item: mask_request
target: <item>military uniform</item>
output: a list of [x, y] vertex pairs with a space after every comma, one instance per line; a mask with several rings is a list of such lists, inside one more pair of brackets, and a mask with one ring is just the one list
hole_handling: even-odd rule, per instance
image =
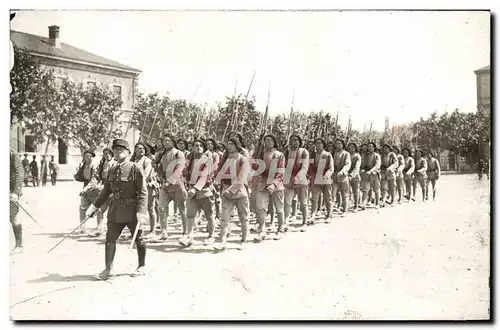
[[354, 205], [354, 210], [356, 211], [359, 205], [359, 201], [360, 181], [361, 181], [360, 177], [361, 155], [357, 152], [351, 155], [351, 166], [348, 173], [349, 181], [351, 188], [353, 197]]
[[398, 161], [397, 157], [392, 151], [387, 154], [382, 154], [381, 159], [381, 167], [380, 171], [381, 177], [381, 190], [382, 206], [384, 206], [386, 201], [386, 195], [388, 192], [391, 198], [390, 203], [392, 204], [394, 201], [394, 193], [396, 182], [396, 171], [398, 167]]
[[24, 170], [24, 183], [27, 188], [28, 185], [28, 180], [30, 176], [30, 163], [27, 157], [22, 160], [22, 166]]
[[351, 166], [351, 159], [350, 154], [345, 150], [334, 153], [333, 157], [334, 165], [334, 172], [332, 176], [332, 197], [336, 198], [337, 193], [340, 189], [342, 204], [342, 212], [344, 216], [348, 209], [348, 199], [349, 183], [348, 172]]
[[23, 169], [19, 158], [16, 153], [10, 151], [10, 222], [12, 226], [14, 232], [15, 240], [15, 247], [13, 252], [22, 252], [22, 224], [18, 221], [17, 216], [19, 212], [19, 199], [22, 195], [23, 173], [24, 169]]
[[398, 164], [398, 166], [395, 173], [396, 179], [396, 188], [398, 192], [398, 203], [400, 203], [403, 195], [404, 188], [404, 176], [403, 172], [405, 165], [405, 163], [404, 158], [402, 154], [397, 153], [396, 155]]
[[[92, 205], [92, 209], [86, 213], [92, 213], [98, 208], [105, 204], [107, 200], [111, 197], [107, 217], [108, 220], [107, 225], [105, 259], [106, 269], [101, 274], [97, 275], [98, 279], [106, 279], [110, 273], [116, 250], [116, 242], [120, 236], [123, 229], [127, 226], [131, 233], [135, 233], [137, 226], [142, 225], [138, 222], [147, 219], [147, 210], [148, 194], [146, 186], [146, 181], [143, 169], [135, 163], [125, 159], [122, 163], [118, 162], [109, 170], [107, 179], [105, 183], [102, 191]], [[146, 247], [142, 237], [142, 229], [139, 227], [135, 241], [137, 246], [138, 260], [138, 270], [145, 266]], [[128, 148], [128, 141], [121, 139], [113, 141], [113, 149], [120, 147]]]
[[[309, 172], [311, 187], [311, 212], [313, 217], [319, 209], [318, 203], [322, 193], [325, 201], [326, 211], [326, 216], [328, 219], [331, 215], [332, 209], [332, 184], [331, 177], [334, 171], [333, 164], [333, 158], [331, 154], [325, 150], [320, 151], [322, 152], [316, 152], [314, 156], [310, 161]], [[314, 219], [310, 220], [314, 222]]]
[[415, 167], [415, 163], [413, 157], [409, 156], [404, 159], [403, 180], [404, 178], [404, 180], [406, 192], [406, 197], [409, 201], [412, 197], [413, 175], [414, 173]]
[[[264, 231], [264, 227], [270, 200], [273, 204], [274, 210], [277, 214], [278, 221], [277, 234], [276, 239], [281, 238], [284, 222], [284, 185], [283, 181], [285, 169], [285, 162], [284, 155], [274, 148], [263, 153], [263, 162], [265, 165], [265, 169], [261, 175], [254, 177], [255, 181], [255, 188], [256, 208], [258, 227], [257, 231], [259, 235], [255, 238], [255, 242], [259, 242], [265, 239], [266, 234]], [[274, 146], [278, 145], [275, 136], [268, 135], [263, 138], [270, 137], [274, 140]], [[253, 169], [257, 170], [256, 163]]]
[[[303, 218], [302, 225], [305, 225], [307, 221], [307, 211], [308, 183], [307, 175], [309, 167], [309, 152], [304, 148], [300, 147], [296, 150], [289, 149], [285, 151], [285, 160], [287, 161], [285, 179], [285, 203], [284, 207], [285, 225], [288, 225], [288, 219], [292, 213], [294, 197], [297, 196]], [[299, 137], [300, 145], [301, 141]]]
[[436, 187], [435, 189], [436, 182], [439, 178], [440, 174], [440, 167], [439, 162], [436, 158], [432, 157], [431, 156], [427, 163], [427, 170], [426, 191], [426, 199], [428, 199], [429, 186], [429, 182], [431, 182], [433, 190], [433, 198], [435, 201], [436, 191]]
[[363, 193], [363, 199], [361, 207], [364, 208], [369, 196], [368, 192], [372, 189], [375, 194], [375, 198], [376, 206], [378, 207], [380, 192], [380, 174], [381, 158], [379, 154], [375, 152], [371, 153], [367, 153], [363, 159], [361, 167], [361, 189]]
[[56, 185], [57, 179], [58, 167], [56, 162], [55, 162], [53, 158], [49, 163], [49, 170], [51, 178], [51, 183], [54, 187]]
[[426, 192], [427, 166], [427, 162], [423, 157], [419, 158], [419, 159], [415, 158], [415, 168], [413, 186], [413, 197], [415, 200], [416, 194], [416, 190], [417, 184], [420, 184], [422, 192], [422, 197], [425, 202]]

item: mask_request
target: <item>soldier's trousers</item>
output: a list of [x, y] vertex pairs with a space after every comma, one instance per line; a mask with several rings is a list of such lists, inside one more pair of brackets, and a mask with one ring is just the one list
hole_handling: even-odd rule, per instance
[[22, 245], [22, 226], [18, 219], [19, 207], [18, 203], [12, 202], [11, 200], [10, 205], [10, 222], [12, 226], [14, 233], [15, 238], [16, 246], [21, 247]]
[[56, 185], [57, 177], [57, 173], [53, 173], [52, 175], [51, 173], [51, 182], [54, 187]]
[[298, 196], [298, 200], [303, 219], [304, 223], [307, 218], [307, 205], [308, 189], [308, 185], [297, 185], [290, 188], [285, 188], [284, 209], [285, 221], [286, 223], [288, 218], [291, 214], [293, 201], [295, 196]]
[[[80, 202], [79, 213], [80, 223], [84, 222], [86, 218], [86, 212], [92, 203], [84, 196], [81, 196]], [[101, 207], [102, 212], [100, 212], [96, 215], [97, 219], [97, 225], [98, 229], [100, 229], [102, 225], [103, 221], [103, 213], [107, 208], [109, 204], [109, 199], [105, 204], [105, 206]], [[83, 225], [81, 229], [85, 229], [85, 225]]]
[[222, 200], [221, 221], [220, 230], [220, 235], [223, 241], [225, 239], [227, 234], [232, 212], [235, 206], [236, 207], [241, 226], [242, 236], [242, 241], [247, 239], [248, 232], [249, 206], [250, 202], [248, 197], [244, 197], [236, 199], [228, 199], [223, 197]]
[[158, 199], [159, 206], [158, 210], [159, 212], [158, 216], [162, 231], [167, 231], [167, 220], [169, 213], [169, 205], [172, 200], [178, 206], [182, 221], [183, 230], [185, 233], [187, 229], [186, 220], [186, 206], [184, 197], [183, 193], [180, 189], [176, 191], [167, 191], [164, 189], [160, 189]]
[[209, 237], [213, 237], [214, 231], [215, 230], [213, 214], [213, 205], [211, 197], [207, 197], [199, 199], [194, 197], [187, 200], [187, 212], [186, 216], [187, 228], [187, 235], [192, 238], [195, 225], [195, 220], [198, 213], [201, 209], [204, 213], [205, 217], [207, 221], [207, 229]]
[[[139, 222], [135, 221], [124, 223], [120, 223], [112, 222], [108, 221], [107, 225], [106, 242], [106, 249], [105, 258], [106, 268], [109, 269], [111, 268], [114, 257], [116, 250], [116, 243], [122, 232], [126, 226], [133, 235]], [[146, 246], [142, 236], [142, 230], [139, 228], [136, 238], [135, 242], [137, 247], [138, 261], [139, 267], [145, 266], [146, 250]]]
[[278, 191], [274, 191], [272, 194], [265, 190], [261, 191], [255, 190], [256, 205], [256, 209], [257, 221], [259, 226], [258, 231], [261, 232], [264, 226], [266, 217], [268, 210], [268, 206], [270, 201], [272, 201], [275, 210], [277, 214], [278, 222], [278, 231], [281, 230], [284, 223], [284, 191], [280, 190]]
[[313, 184], [311, 190], [311, 213], [314, 215], [315, 212], [319, 210], [319, 205], [320, 195], [323, 194], [325, 200], [327, 215], [328, 218], [331, 214], [332, 208], [332, 184]]

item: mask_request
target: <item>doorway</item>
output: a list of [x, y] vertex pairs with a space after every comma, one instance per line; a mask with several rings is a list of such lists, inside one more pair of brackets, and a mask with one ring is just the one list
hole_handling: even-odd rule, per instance
[[58, 163], [61, 164], [67, 164], [67, 155], [68, 147], [66, 143], [60, 138], [58, 138]]

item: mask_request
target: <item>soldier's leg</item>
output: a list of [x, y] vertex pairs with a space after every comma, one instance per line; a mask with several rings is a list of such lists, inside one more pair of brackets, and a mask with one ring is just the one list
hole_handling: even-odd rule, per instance
[[432, 187], [433, 193], [433, 200], [435, 200], [436, 196], [436, 179], [434, 178], [432, 179], [430, 179]]
[[370, 180], [374, 180], [372, 182], [372, 187], [374, 192], [375, 198], [375, 207], [378, 208], [380, 199], [380, 179], [378, 175], [376, 174], [372, 174]]
[[95, 277], [100, 280], [105, 280], [109, 277], [111, 272], [116, 251], [116, 242], [120, 236], [123, 230], [126, 225], [125, 223], [117, 223], [108, 221], [107, 228], [105, 248], [105, 269], [99, 274]]
[[[91, 204], [89, 200], [84, 196], [82, 196], [80, 197], [79, 216], [80, 224], [81, 224], [85, 221], [86, 217], [86, 212], [88, 208]], [[82, 224], [80, 232], [83, 233], [84, 233], [86, 229], [86, 225], [84, 224]]]
[[178, 205], [176, 201], [174, 201], [173, 208], [173, 215], [176, 216], [177, 216], [178, 212]]
[[186, 223], [185, 234], [179, 239], [179, 243], [183, 246], [191, 246], [193, 243], [194, 229], [196, 217], [197, 213], [200, 208], [198, 201], [194, 198], [189, 198], [186, 202], [187, 206], [186, 213]]
[[348, 180], [343, 180], [343, 181], [339, 183], [340, 189], [341, 198], [342, 208], [342, 216], [346, 216], [348, 208], [349, 202], [349, 184]]
[[170, 199], [170, 197], [168, 193], [165, 189], [161, 188], [159, 192], [158, 207], [158, 214], [161, 231], [162, 233], [167, 231], [167, 225], [168, 211]]
[[411, 200], [412, 196], [412, 191], [413, 191], [412, 187], [413, 183], [410, 175], [409, 175], [404, 178], [405, 188], [406, 186], [406, 196], [409, 201]]
[[200, 204], [200, 208], [203, 212], [207, 221], [207, 225], [208, 237], [204, 242], [205, 245], [210, 245], [214, 243], [214, 234], [215, 228], [213, 210], [213, 203], [211, 197], [206, 197], [208, 198], [199, 199], [198, 202], [199, 206]]
[[157, 212], [156, 214], [157, 207], [156, 209], [157, 197], [153, 192], [153, 188], [149, 187], [148, 188], [148, 210], [149, 220], [150, 230], [150, 234], [154, 234], [155, 230], [155, 227], [157, 219]]
[[249, 201], [248, 197], [244, 197], [236, 200], [236, 202], [235, 202], [241, 227], [241, 236], [242, 234], [241, 241], [242, 243], [246, 243], [248, 236], [248, 232], [249, 210]]
[[[137, 250], [138, 262], [138, 268], [134, 272], [129, 275], [133, 276], [139, 276], [144, 275], [143, 268], [145, 266], [146, 252], [146, 244], [143, 237], [143, 230], [139, 227], [135, 241], [136, 246]], [[132, 235], [135, 233], [136, 227], [141, 225], [137, 221], [133, 221], [126, 224]]]
[[429, 187], [430, 179], [428, 176], [425, 180], [425, 199], [428, 200], [428, 195]]
[[[337, 178], [332, 179], [334, 180], [332, 184], [328, 186], [332, 187], [331, 188], [331, 195], [333, 199], [332, 204], [332, 210], [336, 211], [337, 210], [338, 210], [337, 204], [336, 197], [338, 193], [340, 188]], [[325, 219], [325, 223], [327, 223], [331, 221], [331, 215], [327, 210], [327, 216]], [[326, 194], [324, 194], [325, 198], [325, 202], [326, 200]]]
[[227, 243], [228, 230], [232, 212], [235, 205], [237, 201], [222, 197], [221, 206], [220, 233], [220, 238], [221, 240], [220, 245], [214, 247], [215, 251], [221, 251], [226, 249]]
[[350, 181], [351, 189], [353, 197], [354, 207], [354, 212], [356, 212], [359, 206], [360, 196], [360, 180], [359, 175], [351, 180]]
[[371, 189], [371, 183], [368, 175], [364, 175], [361, 179], [361, 185], [362, 197], [360, 207], [363, 209], [365, 209], [367, 203], [370, 197], [369, 193]]
[[427, 178], [423, 176], [420, 176], [420, 184], [422, 192], [423, 200], [424, 202], [427, 198]]
[[385, 206], [386, 198], [387, 193], [389, 188], [388, 179], [387, 181], [386, 173], [382, 173], [384, 174], [381, 174], [380, 187], [381, 185], [381, 194], [382, 204], [379, 206], [383, 207]]
[[28, 187], [28, 181], [29, 173], [25, 171], [24, 174], [24, 181], [25, 187]]
[[285, 225], [288, 225], [289, 219], [291, 215], [293, 199], [294, 199], [295, 192], [294, 188], [285, 188], [284, 199], [284, 209], [285, 221]]
[[297, 199], [295, 198], [292, 199], [291, 210], [291, 215], [292, 217], [296, 215], [297, 203]]
[[332, 209], [332, 200], [333, 196], [332, 191], [332, 186], [331, 184], [327, 184], [322, 186], [323, 195], [325, 200], [326, 210], [326, 217], [327, 219], [331, 217]]
[[280, 191], [275, 191], [271, 196], [272, 203], [276, 212], [277, 220], [278, 224], [277, 225], [277, 232], [279, 236], [283, 231], [283, 227], [285, 222], [284, 219], [284, 191], [282, 190], [278, 190]]
[[215, 213], [215, 217], [216, 219], [220, 219], [221, 217], [221, 202], [220, 189], [220, 185], [219, 187], [218, 185], [214, 187], [214, 197]]
[[390, 199], [390, 203], [392, 206], [395, 201], [396, 180], [393, 174], [391, 177], [390, 175], [387, 181], [388, 181], [388, 186]]
[[264, 229], [267, 211], [270, 199], [270, 193], [267, 191], [256, 191], [256, 208], [258, 227], [257, 231], [258, 235], [255, 239], [256, 242], [260, 242], [265, 238], [266, 234]]
[[403, 194], [403, 184], [401, 176], [400, 177], [399, 173], [396, 179], [396, 187], [398, 195], [398, 203], [401, 203], [402, 198]]
[[302, 217], [302, 226], [306, 225], [308, 215], [308, 211], [307, 206], [308, 208], [307, 202], [308, 198], [308, 186], [306, 185], [302, 185], [295, 189]]
[[178, 211], [180, 215], [181, 220], [183, 229], [183, 233], [187, 231], [187, 227], [186, 206], [186, 202], [187, 204], [186, 198], [182, 192], [183, 191], [177, 191], [174, 197], [177, 202], [176, 204], [177, 206]]
[[313, 223], [317, 212], [319, 208], [319, 202], [321, 194], [321, 185], [312, 185], [311, 192], [311, 218], [310, 222]]
[[10, 222], [12, 226], [14, 234], [15, 240], [15, 246], [13, 252], [14, 253], [18, 253], [22, 252], [23, 248], [22, 227], [22, 226], [19, 220], [18, 221], [19, 205], [16, 203], [11, 201], [10, 204]]

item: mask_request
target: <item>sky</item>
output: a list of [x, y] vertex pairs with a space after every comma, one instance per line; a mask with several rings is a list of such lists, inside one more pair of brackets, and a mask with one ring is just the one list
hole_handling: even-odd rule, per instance
[[490, 64], [490, 14], [486, 12], [442, 12], [324, 11], [310, 12], [288, 11], [273, 12], [185, 11], [20, 11], [11, 23], [11, 29], [48, 37], [48, 25], [60, 25], [60, 41], [141, 70], [139, 89], [143, 92], [169, 93], [173, 98], [183, 98], [212, 105], [233, 94], [236, 82], [237, 92], [246, 95], [254, 71], [255, 77], [250, 94], [256, 96], [258, 109], [264, 112], [270, 89], [270, 114], [289, 113], [293, 99], [296, 109], [306, 112], [322, 110], [334, 114], [339, 110], [339, 122], [345, 127], [350, 114], [353, 121], [353, 128], [362, 130], [373, 122], [373, 129], [383, 130], [385, 117], [389, 116], [391, 124], [401, 124], [427, 116], [435, 110], [439, 114], [456, 109], [466, 112], [476, 111], [476, 79], [473, 71]]

